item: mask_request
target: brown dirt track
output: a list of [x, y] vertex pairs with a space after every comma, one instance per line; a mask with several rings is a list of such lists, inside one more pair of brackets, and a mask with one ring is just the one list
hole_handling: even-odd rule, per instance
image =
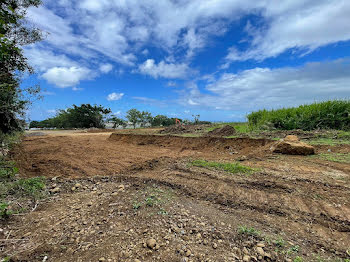
[[[315, 157], [277, 155], [270, 153], [269, 148], [274, 141], [263, 139], [237, 138], [233, 139], [206, 137], [180, 137], [168, 136], [98, 133], [88, 134], [72, 133], [57, 133], [52, 135], [25, 138], [15, 157], [21, 168], [21, 173], [30, 176], [59, 177], [53, 182], [62, 188], [61, 192], [46, 202], [33, 213], [23, 216], [10, 223], [13, 238], [22, 239], [25, 235], [26, 243], [15, 257], [19, 261], [42, 261], [42, 254], [48, 254], [49, 261], [97, 261], [103, 258], [110, 261], [133, 261], [137, 258], [142, 261], [242, 261], [246, 248], [252, 262], [257, 257], [255, 244], [264, 242], [264, 250], [269, 252], [270, 256], [262, 257], [259, 261], [287, 261], [297, 256], [305, 257], [303, 261], [317, 261], [317, 256], [332, 259], [324, 261], [341, 261], [349, 256], [350, 240], [350, 164], [326, 161]], [[231, 175], [221, 171], [189, 166], [190, 159], [203, 159], [219, 161], [241, 160], [244, 165], [260, 169], [252, 175]], [[132, 209], [135, 199], [155, 187], [163, 192], [170, 190], [175, 197], [163, 204], [168, 216], [150, 214], [153, 208]], [[265, 238], [240, 235], [236, 232], [238, 225], [251, 226], [261, 231]], [[142, 247], [142, 243], [150, 236], [165, 244], [155, 251]], [[316, 148], [318, 153], [331, 148], [332, 152], [350, 152], [350, 145], [332, 147], [320, 146]], [[178, 244], [188, 246], [192, 254], [188, 258], [178, 250]], [[272, 239], [284, 238], [286, 247], [277, 247]], [[298, 253], [285, 253], [291, 246], [300, 246]], [[71, 188], [77, 181], [83, 185], [81, 189], [72, 192]], [[9, 250], [22, 248], [15, 244], [5, 246]], [[172, 227], [182, 228], [186, 232], [179, 234]], [[195, 237], [198, 231], [204, 240]], [[218, 243], [214, 249], [211, 243]], [[65, 246], [65, 250], [58, 247]]]

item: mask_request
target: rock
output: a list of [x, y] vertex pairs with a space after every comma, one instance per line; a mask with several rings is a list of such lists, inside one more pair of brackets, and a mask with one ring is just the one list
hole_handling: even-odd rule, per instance
[[140, 262], [142, 261], [138, 259], [134, 259], [134, 262]]
[[101, 257], [100, 259], [99, 257], [99, 262], [102, 262], [107, 260], [103, 257]]
[[155, 239], [148, 239], [146, 242], [147, 247], [153, 249], [156, 245], [157, 244]]
[[82, 185], [80, 183], [76, 183], [75, 186], [75, 188], [80, 188]]
[[295, 136], [288, 136], [284, 139], [282, 139], [274, 144], [271, 148], [271, 151], [275, 153], [279, 153], [293, 155], [310, 155], [315, 154], [315, 150], [314, 147], [298, 140], [299, 139]]
[[299, 141], [299, 138], [295, 135], [287, 135], [284, 139], [284, 141], [295, 142]]
[[186, 253], [185, 251], [185, 256], [188, 257], [190, 257], [192, 253], [191, 254], [191, 250], [187, 249]]
[[257, 250], [258, 255], [263, 256], [264, 256], [265, 253], [262, 247], [257, 247], [256, 251]]
[[218, 245], [216, 243], [212, 243], [214, 244], [212, 245], [214, 249], [216, 249]]
[[261, 248], [265, 247], [265, 244], [263, 243], [259, 243], [258, 242], [257, 247], [263, 247]]
[[123, 185], [119, 185], [118, 188], [119, 191], [124, 191], [125, 190], [125, 186]]
[[51, 190], [51, 193], [57, 193], [61, 190], [60, 189], [59, 187], [55, 187], [55, 188]]
[[243, 261], [245, 262], [249, 262], [251, 259], [251, 257], [247, 255], [244, 255], [243, 257]]

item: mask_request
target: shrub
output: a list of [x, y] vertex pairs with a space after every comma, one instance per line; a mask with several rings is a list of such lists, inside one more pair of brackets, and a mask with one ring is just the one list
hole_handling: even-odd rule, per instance
[[297, 129], [307, 130], [322, 129], [350, 130], [350, 100], [329, 100], [331, 101], [319, 102], [306, 105], [302, 105], [298, 107], [277, 109], [278, 110], [266, 110], [266, 109], [250, 113], [247, 117], [250, 126], [257, 127], [263, 129], [267, 129], [271, 128], [288, 130]]

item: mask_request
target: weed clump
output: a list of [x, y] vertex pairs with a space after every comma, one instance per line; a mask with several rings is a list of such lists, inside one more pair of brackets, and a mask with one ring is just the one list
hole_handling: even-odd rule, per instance
[[304, 130], [327, 129], [346, 130], [350, 130], [350, 100], [329, 100], [331, 101], [319, 102], [306, 105], [302, 105], [298, 107], [277, 109], [278, 110], [258, 110], [260, 111], [250, 113], [247, 117], [250, 126], [252, 126], [263, 129], [278, 129], [287, 130], [300, 129]]

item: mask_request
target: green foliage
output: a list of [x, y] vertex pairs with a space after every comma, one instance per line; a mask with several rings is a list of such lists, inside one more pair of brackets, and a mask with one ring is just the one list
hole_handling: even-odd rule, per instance
[[[176, 118], [170, 118], [164, 115], [158, 115], [153, 118], [151, 123], [153, 127], [154, 126], [170, 126], [176, 124]], [[181, 118], [180, 120], [179, 118], [180, 122], [182, 122]]]
[[293, 262], [303, 262], [303, 261], [302, 257], [298, 256], [294, 258]]
[[127, 111], [127, 113], [126, 117], [129, 121], [130, 122], [133, 124], [134, 128], [136, 128], [136, 126], [139, 122], [140, 117], [141, 113], [139, 110], [135, 109], [131, 109]]
[[325, 160], [342, 163], [349, 163], [350, 165], [350, 153], [320, 153], [322, 154], [318, 154], [317, 157]]
[[319, 102], [307, 105], [303, 105], [293, 108], [284, 108], [276, 110], [262, 110], [255, 112], [253, 112], [247, 116], [248, 120], [250, 126], [257, 127], [263, 129], [267, 129], [271, 128], [287, 130], [298, 129], [306, 130], [325, 129], [350, 130], [350, 100], [333, 100], [331, 101]]
[[274, 244], [278, 247], [283, 248], [285, 245], [286, 244], [283, 238], [281, 237], [280, 237], [274, 241]]
[[12, 213], [13, 212], [9, 210], [9, 206], [8, 203], [4, 202], [0, 202], [0, 219], [8, 219], [9, 217]]
[[39, 0], [2, 0], [0, 4], [0, 93], [0, 131], [4, 133], [10, 133], [23, 127], [23, 121], [18, 118], [23, 117], [26, 109], [32, 100], [37, 97], [40, 90], [38, 86], [25, 88], [20, 86], [20, 75], [26, 72], [33, 73], [33, 69], [28, 65], [27, 60], [23, 55], [23, 51], [20, 46], [34, 43], [42, 39], [41, 34], [39, 30], [35, 28], [29, 28], [25, 20], [26, 12], [29, 7], [37, 7], [42, 2]]
[[126, 121], [120, 118], [113, 116], [115, 117], [110, 118], [108, 121], [113, 123], [113, 128], [116, 128], [117, 126], [121, 126], [125, 128], [127, 124]]
[[229, 172], [233, 174], [238, 173], [242, 173], [249, 174], [257, 170], [255, 169], [244, 166], [238, 163], [225, 163], [217, 162], [202, 160], [195, 160], [190, 163], [194, 166], [218, 169], [223, 170]]
[[239, 234], [243, 234], [249, 236], [259, 236], [262, 234], [259, 231], [252, 227], [244, 226], [239, 226], [238, 228], [238, 232]]
[[111, 109], [107, 109], [100, 105], [101, 106], [86, 104], [82, 104], [79, 106], [75, 105], [65, 110], [59, 110], [58, 114], [54, 117], [39, 122], [37, 121], [32, 121], [29, 126], [32, 128], [36, 127], [37, 128], [88, 128], [94, 127], [97, 128], [104, 128], [104, 116], [110, 113]]
[[136, 125], [139, 124], [143, 127], [148, 123], [152, 123], [153, 118], [150, 112], [146, 111], [142, 111], [142, 112], [136, 109], [131, 109], [127, 111], [127, 113], [126, 118], [131, 122], [135, 129], [136, 127]]

